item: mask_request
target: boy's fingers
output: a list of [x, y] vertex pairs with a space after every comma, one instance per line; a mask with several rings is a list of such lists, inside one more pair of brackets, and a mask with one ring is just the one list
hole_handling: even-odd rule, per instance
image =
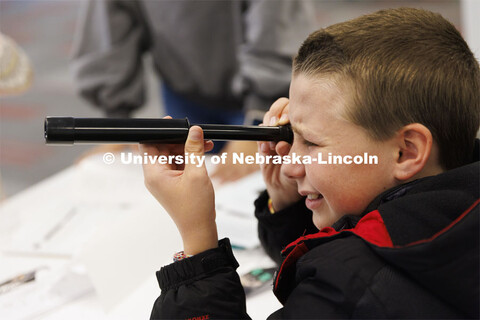
[[[152, 184], [155, 179], [156, 175], [156, 170], [153, 165], [152, 165], [148, 163], [142, 163], [142, 167], [144, 172], [145, 185], [149, 188], [149, 185]], [[148, 144], [139, 144], [139, 150], [140, 154], [145, 154], [143, 153], [154, 155], [154, 154], [158, 154], [158, 150], [154, 145]]]
[[208, 152], [212, 150], [214, 146], [214, 145], [213, 141], [209, 140], [208, 140], [204, 142], [204, 152]]
[[146, 153], [144, 152], [151, 154], [157, 153], [158, 151], [154, 145], [150, 144], [139, 144], [139, 152], [142, 153]]
[[155, 171], [162, 170], [160, 171], [166, 170], [170, 170], [174, 167], [170, 163], [162, 164], [155, 161], [148, 161], [151, 158], [157, 159], [160, 156], [167, 156], [172, 153], [168, 145], [144, 144], [139, 144], [139, 149], [140, 155], [147, 155], [147, 161], [143, 162], [142, 165], [145, 171], [148, 172], [155, 170]]
[[280, 122], [287, 123], [288, 123], [288, 118], [284, 117], [283, 119], [281, 118], [284, 112], [284, 109], [288, 106], [289, 102], [289, 98], [280, 98], [274, 102], [270, 108], [270, 110], [264, 115], [263, 124], [267, 126], [275, 126], [279, 124]]
[[[194, 168], [198, 168], [202, 157], [204, 158], [204, 149], [203, 130], [198, 126], [193, 126], [189, 129], [189, 133], [185, 145], [185, 154], [189, 156], [193, 154], [195, 157], [194, 163], [189, 161], [185, 166], [185, 171], [190, 170]], [[201, 167], [205, 168], [204, 159]]]
[[287, 106], [282, 110], [280, 118], [278, 124], [280, 125], [284, 125], [290, 122], [289, 119], [288, 112], [289, 114], [289, 106], [287, 103]]
[[261, 124], [258, 125], [263, 126], [268, 126], [268, 124], [270, 120], [271, 115], [270, 111], [268, 111], [264, 114], [263, 121]]
[[270, 110], [272, 113], [277, 115], [281, 113], [281, 109], [282, 110], [288, 105], [289, 101], [289, 99], [284, 97], [276, 100], [272, 105], [270, 109]]
[[198, 126], [192, 126], [189, 130], [188, 136], [185, 145], [185, 152], [193, 153], [196, 155], [201, 155], [204, 151], [204, 146], [203, 133], [202, 129]]
[[259, 141], [258, 144], [258, 149], [259, 153], [263, 154], [267, 154], [269, 150], [269, 146], [268, 142], [264, 141]]
[[283, 141], [279, 141], [276, 145], [275, 149], [278, 155], [283, 156], [288, 155], [292, 145], [287, 142]]

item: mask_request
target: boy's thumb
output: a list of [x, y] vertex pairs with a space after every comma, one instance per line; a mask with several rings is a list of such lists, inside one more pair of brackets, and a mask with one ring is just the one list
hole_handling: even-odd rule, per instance
[[[198, 126], [192, 126], [189, 130], [188, 136], [185, 145], [185, 152], [186, 156], [194, 155], [200, 157], [204, 155], [204, 147], [203, 130]], [[185, 167], [192, 166], [197, 167], [198, 164], [197, 157], [195, 157], [195, 163], [188, 162]]]

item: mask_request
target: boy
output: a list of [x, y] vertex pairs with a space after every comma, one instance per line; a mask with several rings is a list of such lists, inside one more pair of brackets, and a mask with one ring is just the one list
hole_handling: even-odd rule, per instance
[[[378, 156], [378, 164], [323, 164], [312, 162], [262, 166], [267, 191], [256, 200], [256, 215], [259, 221], [259, 236], [268, 253], [281, 264], [274, 283], [274, 292], [284, 306], [270, 318], [479, 318], [479, 189], [478, 142], [475, 148], [475, 136], [479, 127], [480, 103], [480, 73], [478, 64], [457, 30], [441, 16], [421, 10], [403, 8], [381, 11], [317, 31], [306, 39], [295, 58], [289, 99], [283, 98], [274, 103], [264, 119], [266, 126], [291, 123], [294, 133], [294, 143], [259, 143], [262, 154], [297, 155], [314, 157], [332, 155], [345, 159], [366, 153]], [[157, 274], [162, 293], [155, 303], [151, 318], [248, 318], [245, 308], [245, 297], [235, 270], [237, 265], [226, 239], [217, 241], [213, 190], [205, 169], [190, 164], [183, 167], [144, 165], [146, 186], [169, 213], [180, 231], [185, 247], [176, 262], [161, 269]], [[183, 151], [200, 155], [213, 146], [211, 141], [204, 142], [200, 127], [192, 127]], [[156, 154], [182, 153], [184, 146], [146, 145], [143, 151]]]

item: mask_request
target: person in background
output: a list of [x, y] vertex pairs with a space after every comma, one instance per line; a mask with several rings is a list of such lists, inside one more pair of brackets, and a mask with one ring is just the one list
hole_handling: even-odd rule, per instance
[[[28, 90], [33, 81], [33, 69], [30, 60], [24, 50], [17, 45], [15, 41], [6, 35], [0, 33], [0, 97], [10, 95], [15, 95], [20, 94]], [[0, 201], [5, 198], [0, 175]]]
[[0, 96], [13, 95], [20, 94], [26, 91], [31, 85], [33, 81], [33, 71], [30, 60], [24, 51], [17, 45], [15, 41], [6, 35], [0, 33]]
[[[265, 111], [278, 97], [288, 95], [292, 58], [302, 39], [316, 28], [314, 4], [310, 1], [275, 0], [241, 1], [198, 1], [194, 0], [172, 1], [93, 0], [86, 2], [82, 10], [73, 52], [72, 67], [77, 88], [81, 95], [94, 105], [103, 109], [108, 117], [128, 117], [145, 102], [145, 84], [143, 56], [147, 52], [151, 53], [156, 71], [161, 79], [161, 91], [166, 113], [174, 118], [189, 118], [191, 123], [212, 123], [256, 125], [261, 122]], [[257, 169], [256, 165], [232, 165], [218, 166], [214, 175], [222, 181], [234, 180]], [[225, 145], [217, 142], [214, 152], [241, 152], [253, 155], [257, 150], [255, 142], [235, 141]]]

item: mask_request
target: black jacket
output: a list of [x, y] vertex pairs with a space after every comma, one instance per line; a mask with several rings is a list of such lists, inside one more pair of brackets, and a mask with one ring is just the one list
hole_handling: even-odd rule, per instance
[[[268, 196], [264, 193], [256, 202], [256, 215], [259, 221], [259, 234], [262, 243], [275, 260], [284, 260], [274, 281], [274, 292], [284, 306], [269, 317], [273, 319], [366, 318], [479, 318], [479, 175], [479, 162], [468, 165], [436, 176], [423, 178], [387, 191], [372, 202], [362, 217], [345, 216], [332, 226], [315, 233], [310, 214], [302, 202], [272, 215], [268, 212], [266, 204]], [[196, 318], [241, 319], [248, 318], [245, 308], [245, 296], [235, 269], [238, 265], [233, 256], [227, 240], [222, 240], [219, 247], [162, 268], [157, 274], [162, 291], [153, 308], [152, 319], [189, 319]], [[296, 240], [283, 250], [281, 259], [277, 252], [291, 240]]]

